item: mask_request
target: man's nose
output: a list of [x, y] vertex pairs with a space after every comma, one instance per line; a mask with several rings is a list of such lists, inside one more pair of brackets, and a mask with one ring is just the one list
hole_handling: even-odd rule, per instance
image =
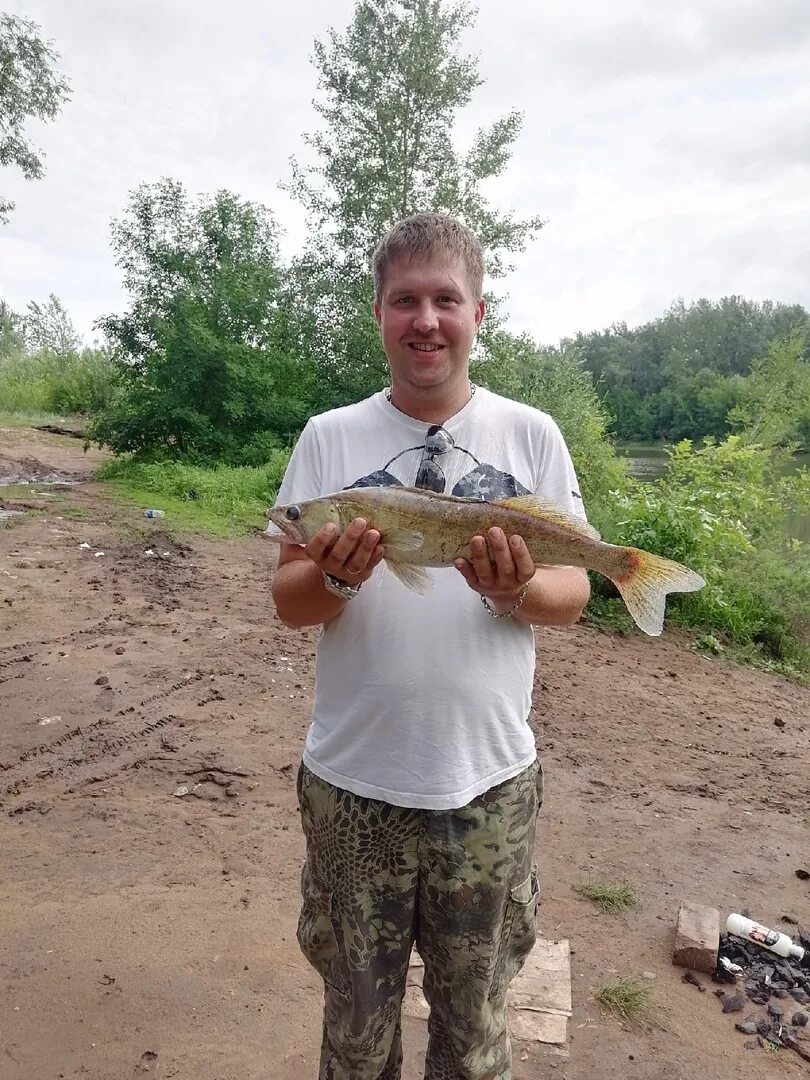
[[414, 329], [418, 332], [424, 334], [430, 333], [438, 327], [438, 316], [434, 306], [430, 303], [424, 303], [415, 311], [413, 321]]

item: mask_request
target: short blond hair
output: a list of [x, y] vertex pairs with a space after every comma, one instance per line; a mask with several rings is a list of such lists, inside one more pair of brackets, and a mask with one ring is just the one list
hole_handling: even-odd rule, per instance
[[379, 243], [372, 257], [372, 270], [377, 303], [381, 299], [388, 270], [392, 262], [399, 259], [420, 262], [436, 255], [462, 259], [465, 265], [469, 281], [475, 300], [481, 300], [483, 293], [484, 265], [483, 249], [478, 239], [470, 229], [455, 218], [440, 213], [422, 213], [401, 220], [394, 225]]

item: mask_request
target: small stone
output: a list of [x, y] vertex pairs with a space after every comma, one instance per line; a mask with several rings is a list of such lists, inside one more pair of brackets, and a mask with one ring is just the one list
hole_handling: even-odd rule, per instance
[[801, 869], [796, 869], [795, 874], [798, 879], [804, 881], [810, 880], [810, 871], [800, 868]]
[[744, 1049], [749, 1050], [754, 1050], [758, 1049], [759, 1043], [755, 1040], [748, 1040], [744, 1045]]
[[749, 1035], [754, 1035], [758, 1034], [758, 1018], [754, 1016], [751, 1016], [742, 1021], [739, 1022], [735, 1025], [736, 1029], [742, 1033]]
[[785, 722], [782, 718], [778, 717], [774, 721], [774, 726], [775, 726], [781, 729], [785, 727]]
[[116, 655], [120, 655], [124, 654], [125, 650], [124, 647], [120, 646], [115, 649], [115, 653]]
[[719, 932], [720, 921], [718, 909], [694, 904], [682, 903], [678, 914], [673, 951], [673, 964], [710, 974], [716, 971], [719, 948]]
[[656, 975], [654, 972], [646, 971], [642, 973], [642, 977], [646, 980], [655, 981]]
[[770, 1001], [768, 1005], [768, 1011], [769, 1015], [777, 1019], [781, 1019], [784, 1014], [784, 1008], [777, 1002]]
[[808, 1025], [808, 1020], [810, 1019], [807, 1014], [802, 1011], [798, 1011], [791, 1017], [791, 1024], [796, 1027], [804, 1027]]
[[687, 971], [682, 977], [682, 982], [688, 984], [692, 985], [698, 988], [700, 992], [705, 992], [705, 988], [701, 983], [693, 971]]
[[238, 787], [234, 786], [229, 786], [226, 790], [226, 796], [233, 798], [238, 797], [240, 791]]
[[789, 925], [797, 925], [799, 921], [792, 916], [784, 913], [781, 917], [781, 921]]
[[722, 1008], [723, 1013], [737, 1012], [742, 1010], [749, 1002], [745, 994], [740, 993], [727, 996], [723, 999]]
[[810, 1004], [810, 994], [800, 988], [793, 988], [792, 995], [795, 1001], [800, 1004]]
[[95, 680], [95, 684], [101, 686], [106, 686], [109, 682], [109, 678], [105, 675], [101, 675]]

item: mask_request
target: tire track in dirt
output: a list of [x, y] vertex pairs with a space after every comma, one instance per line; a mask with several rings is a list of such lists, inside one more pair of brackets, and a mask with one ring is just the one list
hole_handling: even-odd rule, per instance
[[[13, 761], [0, 761], [0, 775], [6, 784], [0, 791], [0, 807], [6, 808], [10, 816], [21, 811], [13, 802], [22, 796], [42, 798], [45, 787], [49, 796], [71, 793], [78, 786], [101, 779], [109, 779], [118, 773], [149, 761], [161, 748], [152, 737], [169, 727], [185, 723], [184, 718], [175, 712], [163, 713], [152, 719], [146, 712], [151, 706], [180, 694], [179, 708], [183, 707], [182, 693], [187, 692], [189, 705], [199, 707], [221, 697], [217, 690], [199, 700], [199, 684], [232, 674], [231, 669], [223, 670], [201, 670], [188, 674], [168, 687], [141, 699], [137, 704], [119, 709], [113, 716], [102, 716], [68, 730], [55, 739], [44, 741], [24, 751]], [[98, 764], [107, 764], [103, 776], [98, 773]]]

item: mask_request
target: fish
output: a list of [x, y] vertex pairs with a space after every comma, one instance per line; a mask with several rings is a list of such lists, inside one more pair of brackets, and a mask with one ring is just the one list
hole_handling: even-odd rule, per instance
[[601, 574], [613, 581], [637, 627], [650, 636], [659, 636], [663, 630], [666, 596], [671, 592], [688, 593], [704, 588], [705, 579], [682, 564], [641, 549], [605, 543], [594, 527], [539, 495], [526, 495], [488, 502], [398, 486], [352, 488], [301, 503], [274, 507], [265, 514], [282, 534], [267, 534], [267, 539], [305, 545], [320, 528], [331, 522], [342, 532], [355, 517], [365, 518], [369, 527], [379, 531], [386, 567], [408, 588], [424, 595], [433, 585], [426, 569], [452, 567], [456, 559], [472, 560], [470, 542], [474, 536], [487, 537], [489, 528], [498, 527], [508, 536], [518, 534], [523, 538], [536, 565], [578, 566]]

